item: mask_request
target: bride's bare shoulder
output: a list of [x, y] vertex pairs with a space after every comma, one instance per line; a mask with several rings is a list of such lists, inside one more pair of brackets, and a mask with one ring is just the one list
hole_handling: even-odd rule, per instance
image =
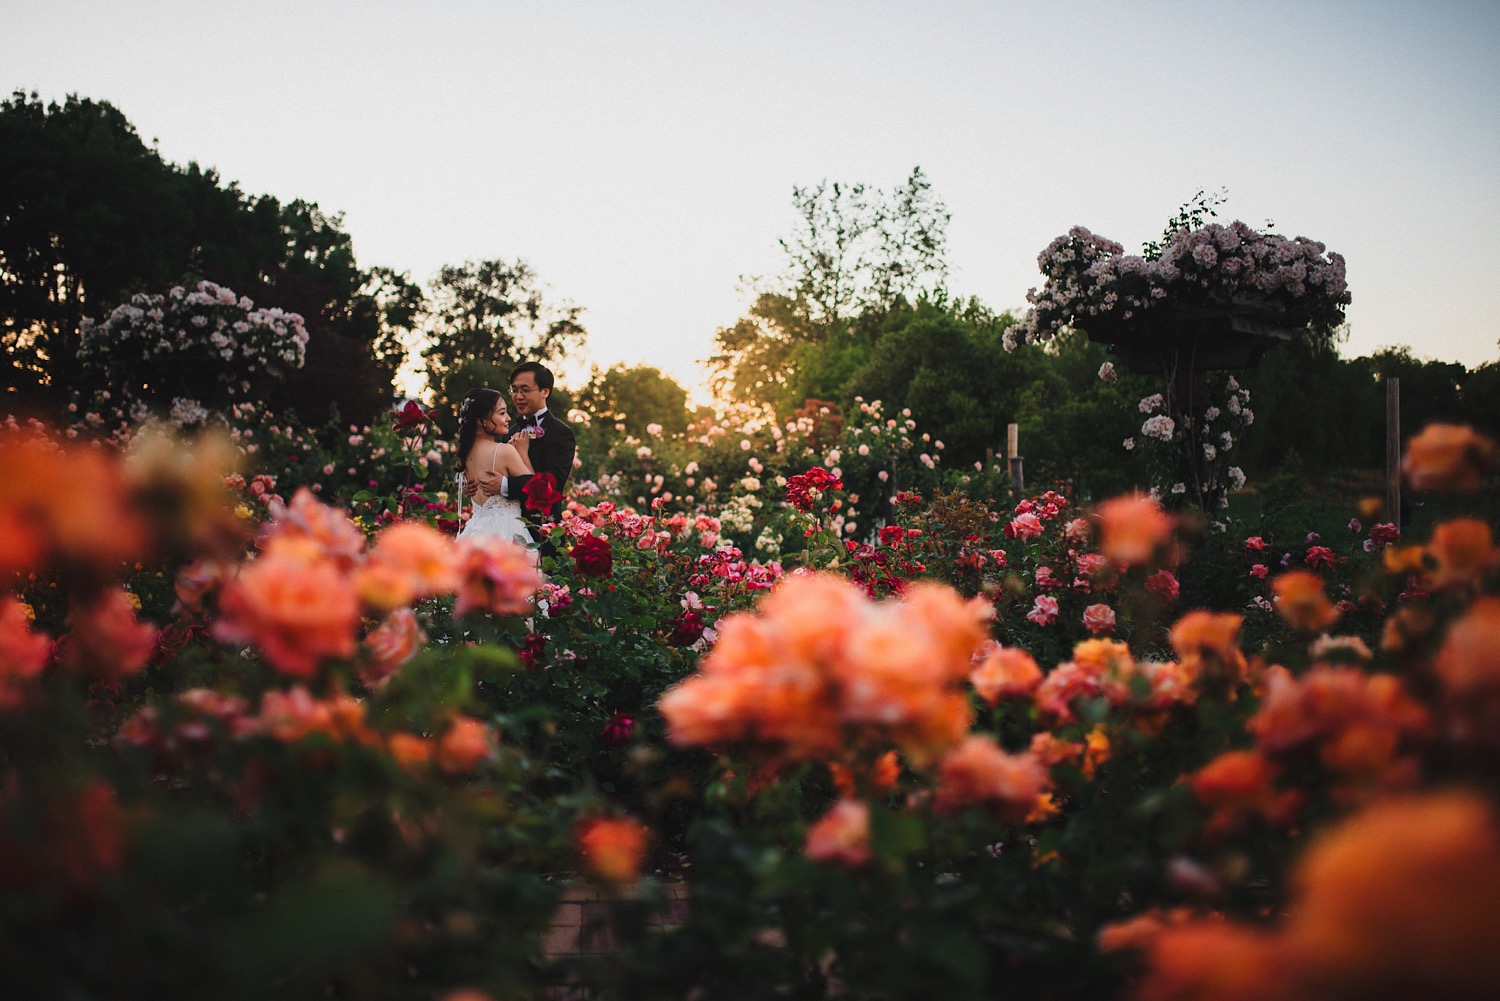
[[489, 469], [497, 455], [500, 444], [493, 441], [486, 440], [475, 442], [468, 454], [465, 464], [467, 470], [472, 473], [479, 472]]

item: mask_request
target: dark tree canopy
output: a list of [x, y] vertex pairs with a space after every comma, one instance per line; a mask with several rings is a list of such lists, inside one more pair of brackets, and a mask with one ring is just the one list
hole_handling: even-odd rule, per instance
[[11, 408], [55, 409], [75, 390], [86, 388], [76, 356], [78, 322], [84, 315], [100, 316], [135, 292], [163, 292], [172, 285], [208, 278], [256, 301], [303, 314], [311, 336], [306, 367], [273, 392], [271, 402], [316, 418], [335, 405], [349, 417], [369, 416], [388, 402], [395, 364], [375, 349], [382, 336], [382, 311], [360, 292], [365, 280], [339, 216], [329, 216], [312, 203], [246, 195], [211, 169], [170, 164], [142, 140], [125, 116], [109, 103], [75, 96], [48, 104], [19, 90], [0, 106], [0, 336], [8, 361], [0, 381]]
[[687, 393], [675, 380], [651, 366], [627, 366], [619, 364], [604, 370], [595, 369], [589, 383], [578, 395], [578, 406], [591, 415], [595, 422], [620, 423], [629, 434], [642, 438], [648, 437], [649, 426], [659, 425], [663, 434], [670, 436], [685, 433], [690, 419]]
[[583, 309], [574, 305], [549, 302], [537, 274], [525, 261], [486, 260], [443, 267], [431, 283], [425, 353], [429, 384], [438, 405], [446, 406], [479, 384], [472, 381], [477, 373], [493, 380], [499, 372], [501, 386], [515, 363], [525, 360], [557, 362], [585, 342], [587, 334], [579, 319]]

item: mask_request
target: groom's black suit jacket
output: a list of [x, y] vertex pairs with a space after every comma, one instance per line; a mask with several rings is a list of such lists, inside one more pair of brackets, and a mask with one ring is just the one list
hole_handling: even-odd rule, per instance
[[[558, 491], [564, 493], [567, 480], [572, 471], [576, 450], [576, 439], [570, 427], [549, 411], [543, 414], [540, 423], [543, 434], [530, 443], [528, 454], [535, 473], [549, 473], [554, 477]], [[558, 501], [545, 514], [545, 518], [526, 506], [525, 486], [532, 478], [531, 474], [507, 477], [503, 496], [521, 501], [524, 517], [535, 526], [545, 520], [559, 521], [564, 502]]]

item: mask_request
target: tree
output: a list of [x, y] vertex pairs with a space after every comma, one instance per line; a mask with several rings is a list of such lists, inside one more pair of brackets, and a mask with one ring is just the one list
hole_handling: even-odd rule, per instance
[[390, 268], [377, 266], [365, 273], [358, 300], [361, 319], [375, 330], [374, 351], [377, 360], [394, 374], [404, 363], [413, 347], [427, 304], [421, 285], [411, 280], [408, 272], [399, 273]]
[[454, 378], [463, 370], [472, 376], [474, 363], [482, 363], [505, 372], [521, 360], [558, 361], [585, 342], [587, 333], [579, 321], [581, 307], [547, 302], [537, 275], [525, 261], [486, 260], [442, 267], [430, 286], [426, 333], [428, 344], [423, 353], [431, 388], [439, 405], [448, 405], [473, 387]]
[[642, 438], [648, 437], [648, 426], [657, 425], [662, 435], [677, 436], [685, 433], [691, 416], [687, 407], [687, 393], [675, 380], [651, 366], [628, 367], [619, 363], [606, 370], [594, 369], [590, 381], [578, 395], [578, 406], [589, 414], [596, 423], [620, 423], [629, 434]]
[[940, 286], [946, 274], [946, 227], [950, 216], [918, 166], [902, 186], [889, 194], [865, 185], [823, 181], [813, 188], [794, 187], [792, 201], [798, 219], [792, 235], [778, 241], [786, 257], [783, 273], [763, 286], [747, 316], [716, 333], [716, 352], [709, 360], [716, 393], [732, 400], [771, 402], [781, 414], [789, 412], [810, 396], [827, 396], [867, 360], [879, 314]]
[[944, 443], [943, 460], [947, 465], [969, 465], [984, 458], [988, 449], [1003, 448], [1005, 423], [1016, 419], [1021, 390], [1035, 378], [1035, 351], [1019, 355], [1003, 351], [1000, 342], [1013, 317], [993, 313], [975, 300], [954, 304], [922, 299], [914, 307], [898, 307], [885, 314], [868, 361], [851, 377], [839, 399], [865, 398], [881, 400], [887, 413], [910, 409], [919, 429]]
[[251, 197], [194, 163], [182, 168], [162, 160], [113, 105], [74, 96], [50, 105], [19, 91], [0, 106], [0, 339], [10, 364], [0, 370], [0, 384], [11, 408], [59, 408], [71, 391], [88, 388], [78, 361], [78, 324], [85, 315], [100, 318], [135, 292], [159, 292], [206, 278], [258, 302], [303, 314], [310, 334], [305, 368], [275, 390], [273, 405], [297, 408], [305, 419], [336, 407], [349, 417], [366, 417], [389, 402], [391, 367], [380, 364], [373, 347], [382, 334], [379, 311], [361, 302], [362, 276], [340, 217], [326, 215], [313, 203], [298, 201], [285, 205], [268, 196]]
[[1478, 430], [1500, 440], [1500, 362], [1491, 361], [1471, 371], [1462, 389], [1462, 417], [1464, 422], [1471, 424]]
[[778, 241], [787, 258], [786, 293], [800, 304], [814, 329], [831, 327], [854, 313], [890, 307], [899, 297], [912, 298], [921, 288], [939, 286], [946, 274], [946, 228], [951, 216], [932, 192], [930, 183], [918, 165], [902, 186], [889, 194], [860, 183], [849, 185], [824, 180], [813, 188], [793, 187], [793, 205], [800, 219], [792, 235]]

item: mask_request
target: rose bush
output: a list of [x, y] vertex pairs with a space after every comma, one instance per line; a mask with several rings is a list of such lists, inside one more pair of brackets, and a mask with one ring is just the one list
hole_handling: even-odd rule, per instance
[[[0, 605], [0, 946], [4, 981], [18, 993], [429, 997], [473, 987], [496, 997], [535, 996], [563, 983], [626, 996], [1122, 996], [1221, 996], [1247, 986], [1300, 996], [1400, 988], [1428, 996], [1487, 996], [1498, 976], [1483, 930], [1495, 926], [1495, 738], [1500, 691], [1494, 655], [1497, 549], [1486, 521], [1454, 517], [1416, 542], [1377, 516], [1315, 538], [1268, 527], [1222, 533], [1228, 592], [1201, 584], [1192, 521], [1139, 494], [1085, 506], [1057, 491], [1000, 499], [979, 475], [891, 493], [889, 515], [847, 532], [857, 476], [827, 452], [756, 491], [795, 547], [796, 569], [746, 558], [711, 507], [675, 510], [665, 495], [636, 507], [577, 490], [549, 532], [558, 553], [541, 566], [509, 544], [458, 545], [432, 525], [448, 508], [371, 506], [330, 481], [319, 496], [298, 472], [232, 471], [271, 435], [174, 442], [132, 432], [128, 449], [94, 445], [13, 423], [1, 441], [0, 554], [9, 592]], [[597, 910], [615, 948], [588, 958], [548, 953], [548, 925], [569, 881], [592, 879], [613, 889]], [[1483, 482], [1493, 445], [1410, 451], [1412, 483], [1463, 490]], [[287, 454], [351, 454], [291, 432], [273, 436]], [[1396, 948], [1396, 918], [1423, 915], [1410, 949]], [[661, 921], [674, 881], [690, 886], [687, 910]], [[59, 481], [86, 484], [86, 505], [46, 488]], [[392, 478], [408, 475], [412, 453], [391, 459]], [[1226, 964], [1247, 972], [1233, 985], [1214, 979]]]

